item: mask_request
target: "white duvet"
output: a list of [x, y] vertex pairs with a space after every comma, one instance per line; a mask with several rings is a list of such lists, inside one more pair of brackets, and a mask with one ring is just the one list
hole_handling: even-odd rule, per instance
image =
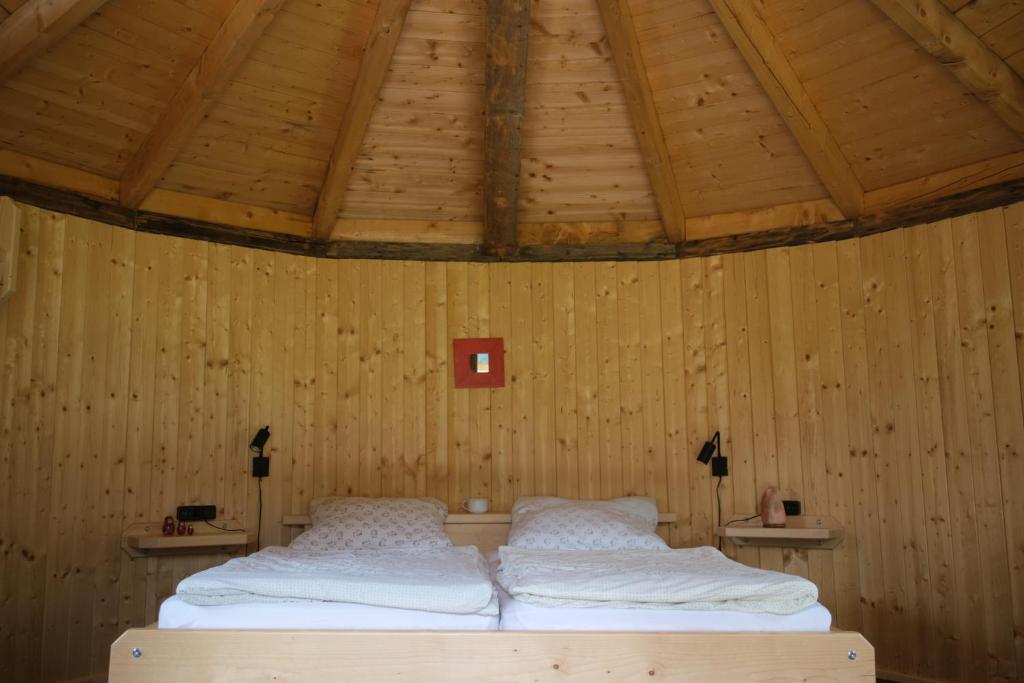
[[326, 552], [299, 551], [282, 547], [269, 547], [250, 556], [233, 559], [222, 565], [189, 576], [178, 584], [176, 595], [184, 601], [196, 605], [222, 605], [246, 603], [313, 601], [339, 602], [453, 614], [497, 615], [497, 600], [485, 561], [474, 546], [445, 548], [364, 549]]
[[538, 605], [553, 607], [614, 607], [699, 610], [724, 610], [780, 614], [793, 614], [816, 603], [818, 592], [814, 583], [800, 577], [748, 567], [733, 561], [711, 547], [676, 550], [525, 550], [505, 546], [500, 549], [501, 566], [497, 574], [498, 583], [515, 599]]

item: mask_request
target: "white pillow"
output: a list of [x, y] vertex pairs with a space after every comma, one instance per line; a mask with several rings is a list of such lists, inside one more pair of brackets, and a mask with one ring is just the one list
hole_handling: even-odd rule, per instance
[[313, 500], [310, 507], [313, 528], [301, 533], [289, 546], [298, 550], [323, 551], [364, 548], [435, 548], [449, 547], [453, 545], [444, 530], [444, 523], [448, 512], [445, 504], [435, 498], [381, 498], [332, 497]]
[[668, 550], [668, 545], [655, 533], [658, 517], [655, 500], [645, 497], [628, 497], [605, 501], [577, 500], [549, 497], [524, 497], [518, 499], [513, 507], [508, 546], [525, 549], [569, 549], [592, 550], [625, 549], [649, 549]]

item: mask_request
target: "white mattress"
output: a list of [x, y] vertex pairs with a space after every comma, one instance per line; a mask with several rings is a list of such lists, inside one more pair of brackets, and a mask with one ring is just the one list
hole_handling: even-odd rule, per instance
[[831, 625], [831, 616], [828, 610], [819, 603], [793, 614], [783, 615], [729, 611], [667, 610], [635, 608], [591, 608], [543, 607], [514, 599], [499, 587], [500, 617], [500, 629], [512, 631], [662, 631], [687, 632], [827, 632]]
[[498, 630], [499, 617], [474, 614], [451, 614], [370, 606], [350, 603], [302, 602], [254, 603], [210, 606], [198, 606], [187, 603], [173, 595], [160, 606], [158, 628], [227, 629], [364, 630]]

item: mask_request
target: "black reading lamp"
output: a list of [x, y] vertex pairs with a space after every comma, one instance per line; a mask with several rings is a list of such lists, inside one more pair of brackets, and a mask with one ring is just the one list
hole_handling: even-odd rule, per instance
[[[718, 478], [718, 482], [715, 489], [717, 505], [717, 523], [721, 525], [721, 508], [720, 489], [723, 476], [728, 476], [728, 461], [721, 451], [721, 439], [720, 434], [717, 430], [711, 439], [705, 442], [697, 456], [697, 460], [706, 466], [710, 460], [711, 468], [711, 475]], [[721, 551], [721, 538], [718, 539], [719, 549]], [[714, 457], [716, 450], [718, 455]]]
[[252, 477], [261, 478], [269, 476], [269, 458], [264, 456], [264, 448], [270, 437], [271, 433], [268, 425], [258, 430], [250, 444], [249, 449], [258, 455], [252, 458]]
[[269, 458], [265, 456], [263, 450], [271, 434], [269, 424], [258, 430], [250, 444], [249, 449], [257, 455], [252, 458], [252, 477], [257, 478], [258, 490], [258, 519], [256, 541], [256, 547], [259, 551], [262, 522], [262, 478], [269, 476]]
[[[728, 475], [728, 471], [727, 458], [721, 454], [721, 443], [720, 432], [716, 431], [711, 439], [704, 443], [697, 457], [698, 461], [705, 465], [711, 462], [712, 470], [712, 476], [722, 477]], [[717, 449], [719, 456], [713, 458]]]

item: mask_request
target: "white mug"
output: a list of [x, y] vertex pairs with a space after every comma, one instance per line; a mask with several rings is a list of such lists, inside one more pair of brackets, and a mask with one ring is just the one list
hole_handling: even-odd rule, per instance
[[462, 503], [462, 510], [467, 511], [471, 513], [478, 514], [486, 513], [489, 508], [489, 500], [486, 498], [470, 498]]

